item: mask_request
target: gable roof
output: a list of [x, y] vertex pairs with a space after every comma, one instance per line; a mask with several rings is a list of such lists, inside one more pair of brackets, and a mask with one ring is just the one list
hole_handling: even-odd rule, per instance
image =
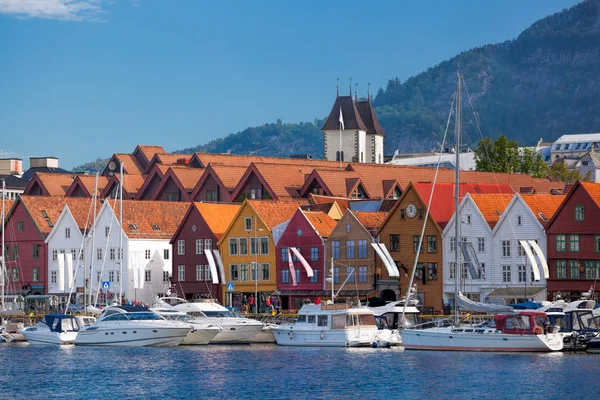
[[545, 229], [548, 230], [552, 225], [554, 221], [560, 213], [562, 209], [576, 191], [577, 188], [581, 187], [592, 199], [596, 205], [596, 206], [600, 208], [600, 184], [596, 183], [582, 181], [578, 180], [574, 185], [571, 190], [567, 193], [559, 207], [556, 211], [553, 216], [550, 220], [546, 225]]
[[388, 213], [386, 212], [375, 212], [353, 211], [349, 210], [356, 218], [367, 231], [371, 232], [375, 232], [384, 221]]
[[158, 153], [164, 154], [165, 152], [164, 148], [162, 146], [156, 145], [137, 145], [136, 148], [133, 153], [134, 154], [139, 150], [144, 156], [145, 157], [147, 162], [150, 162], [154, 155]]
[[218, 240], [223, 235], [237, 214], [241, 207], [241, 204], [206, 203], [194, 202], [193, 205], [200, 213], [212, 232], [213, 232]]
[[[134, 198], [137, 194], [144, 183], [144, 177], [141, 175], [136, 175], [124, 174], [123, 186], [123, 190], [130, 198]], [[113, 174], [108, 181], [102, 193], [102, 197], [110, 197], [112, 188], [119, 185], [120, 181], [120, 174]]]
[[362, 100], [354, 102], [358, 111], [362, 120], [367, 128], [366, 133], [369, 134], [378, 134], [384, 136], [386, 136], [378, 121], [376, 115], [372, 106], [370, 100]]
[[321, 187], [325, 191], [332, 197], [348, 198], [349, 194], [349, 184], [353, 182], [355, 184], [360, 178], [360, 174], [353, 171], [339, 171], [339, 169], [314, 169], [305, 180], [299, 191], [301, 196], [308, 196], [308, 190], [315, 180]]
[[340, 130], [340, 125], [339, 118], [341, 109], [344, 123], [344, 129], [361, 130], [366, 132], [367, 128], [364, 123], [353, 99], [352, 96], [338, 96], [335, 101], [329, 114], [329, 115], [321, 129], [322, 130]]
[[[189, 206], [189, 203], [179, 202], [155, 201], [135, 200], [123, 200], [123, 232], [131, 239], [171, 239], [184, 217]], [[119, 203], [115, 203], [115, 211], [109, 201], [105, 201], [104, 207], [110, 208], [117, 222], [119, 214]]]
[[[320, 167], [339, 168], [339, 162], [334, 161], [291, 158], [248, 155], [225, 154], [203, 153], [194, 153], [190, 162], [198, 161], [204, 169], [210, 164], [214, 166], [217, 164], [223, 165], [248, 167], [253, 163], [268, 163], [282, 165], [301, 165], [310, 169]], [[342, 162], [343, 167], [349, 164]]]
[[[78, 186], [85, 193], [87, 197], [92, 197], [96, 181], [96, 176], [90, 175], [77, 175], [70, 186], [65, 195], [65, 196], [70, 197]], [[97, 196], [101, 196], [101, 195], [109, 180], [107, 176], [98, 176]]]
[[[527, 195], [521, 194], [520, 196], [538, 220], [542, 226], [545, 226], [557, 211], [566, 196], [560, 195], [553, 195], [543, 193], [545, 194], [537, 194]], [[543, 214], [544, 218], [541, 218]]]
[[37, 184], [41, 187], [44, 195], [53, 196], [64, 196], [73, 182], [74, 178], [73, 174], [46, 173], [40, 172], [36, 172], [25, 189], [24, 195], [28, 195], [34, 186]]
[[337, 224], [337, 222], [324, 212], [318, 211], [306, 211], [300, 210], [300, 211], [311, 225], [317, 234], [323, 238], [327, 238], [331, 233]]
[[492, 230], [496, 224], [500, 219], [506, 208], [511, 201], [514, 195], [506, 194], [476, 194], [470, 193], [471, 198]]
[[[124, 174], [135, 175], [142, 175], [145, 169], [140, 165], [138, 161], [132, 154], [120, 153], [114, 153], [113, 155], [100, 175], [111, 176], [111, 173], [118, 174], [120, 170], [120, 162], [124, 162], [123, 163]], [[116, 170], [112, 171], [108, 168], [111, 162], [115, 163], [115, 169]]]
[[301, 201], [279, 201], [257, 200], [245, 200], [261, 219], [270, 231], [276, 226], [283, 222], [289, 220], [301, 205]]

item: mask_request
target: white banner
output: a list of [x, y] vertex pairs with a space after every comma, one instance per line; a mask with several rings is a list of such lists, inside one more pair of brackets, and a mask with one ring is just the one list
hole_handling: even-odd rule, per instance
[[[528, 240], [518, 240], [526, 254], [529, 261], [531, 263], [532, 269], [534, 276], [534, 281], [539, 281], [540, 279], [540, 275], [539, 268], [527, 241]], [[527, 276], [526, 279], [528, 278]]]
[[538, 244], [533, 240], [529, 240], [528, 242], [537, 255], [539, 259], [543, 269], [545, 279], [549, 279], [549, 270], [545, 256], [542, 251]]
[[388, 259], [385, 255], [382, 250], [378, 245], [377, 243], [371, 243], [371, 245], [384, 264], [387, 270], [390, 277], [398, 277], [399, 275], [397, 268], [394, 268]]
[[72, 254], [67, 254], [69, 255], [65, 255], [66, 263], [66, 289], [69, 290], [71, 289], [73, 282], [73, 258]]
[[381, 249], [383, 253], [389, 261], [393, 269], [395, 274], [394, 277], [399, 277], [399, 270], [396, 264], [391, 255], [384, 244], [382, 243], [378, 243], [378, 244]]
[[291, 253], [289, 247], [288, 250], [288, 260], [289, 270], [291, 277], [292, 282], [292, 286], [296, 286], [297, 285], [296, 278], [295, 269], [292, 258]]
[[225, 283], [227, 280], [225, 275], [224, 266], [220, 253], [218, 249], [213, 249], [212, 251], [217, 262], [217, 265], [219, 270], [220, 278], [221, 282]]
[[64, 268], [65, 254], [60, 253], [57, 255], [58, 265], [58, 271], [57, 275], [58, 291], [62, 293], [65, 289], [65, 279]]
[[314, 273], [313, 274], [313, 270], [309, 264], [306, 260], [296, 248], [292, 247], [291, 246], [290, 250], [294, 253], [305, 269], [308, 277], [313, 277]]
[[219, 282], [217, 267], [211, 251], [207, 250], [205, 253], [207, 259], [210, 267], [212, 278], [212, 283], [214, 284], [218, 284]]

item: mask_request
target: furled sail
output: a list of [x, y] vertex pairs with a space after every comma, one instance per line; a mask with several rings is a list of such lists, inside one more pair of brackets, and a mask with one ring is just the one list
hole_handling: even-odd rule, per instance
[[456, 305], [462, 310], [474, 312], [489, 313], [493, 313], [512, 312], [513, 308], [509, 306], [503, 305], [490, 304], [477, 302], [471, 300], [465, 296], [460, 292], [458, 292], [456, 298]]
[[314, 273], [313, 274], [313, 270], [306, 260], [295, 247], [291, 247], [290, 250], [294, 253], [305, 269], [308, 277], [313, 277]]
[[394, 269], [394, 268], [377, 243], [371, 243], [371, 245], [374, 249], [375, 251], [382, 261], [386, 268], [390, 277], [398, 277], [400, 272], [396, 272], [398, 268]]
[[212, 283], [214, 284], [218, 284], [219, 283], [219, 279], [216, 265], [215, 260], [211, 251], [205, 251], [205, 254], [209, 264], [211, 272], [212, 279]]
[[477, 255], [471, 242], [460, 241], [459, 244], [464, 261], [467, 266], [472, 279], [486, 279], [483, 275], [483, 271], [480, 265]]
[[218, 249], [213, 249], [212, 251], [217, 262], [218, 270], [219, 268], [220, 280], [222, 282], [226, 282], [227, 280], [226, 279], [223, 262], [220, 253]]
[[539, 260], [542, 265], [543, 270], [545, 279], [549, 279], [549, 270], [547, 262], [545, 257], [541, 249], [537, 243], [537, 242], [533, 240], [529, 240], [528, 242], [537, 255]]
[[288, 250], [288, 259], [289, 271], [291, 276], [292, 286], [296, 286], [297, 284], [296, 278], [295, 269], [291, 254], [289, 247]]
[[540, 274], [538, 266], [534, 256], [527, 240], [519, 240], [519, 242], [524, 250], [529, 261], [532, 267], [532, 269], [534, 276], [534, 281], [539, 281], [540, 279]]
[[62, 293], [65, 289], [65, 284], [64, 286], [65, 279], [64, 268], [65, 254], [61, 253], [60, 252], [57, 256], [58, 264], [58, 271], [57, 275], [58, 291]]
[[390, 263], [390, 264], [394, 270], [395, 274], [392, 276], [396, 277], [399, 277], [399, 270], [396, 264], [391, 255], [384, 244], [382, 243], [378, 243], [379, 246], [386, 257]]

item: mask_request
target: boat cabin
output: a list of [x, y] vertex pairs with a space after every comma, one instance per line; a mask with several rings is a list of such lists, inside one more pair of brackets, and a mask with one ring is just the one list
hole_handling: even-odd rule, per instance
[[550, 321], [545, 313], [541, 312], [522, 312], [515, 314], [498, 314], [494, 316], [494, 320], [489, 324], [491, 328], [493, 323], [496, 329], [505, 334], [538, 334], [551, 329]]
[[351, 308], [346, 304], [332, 304], [328, 305], [324, 304], [304, 304], [300, 310], [295, 325], [295, 329], [344, 329], [348, 328], [369, 326], [373, 327], [376, 326], [373, 312], [365, 309]]
[[[42, 318], [39, 323], [42, 324], [47, 325], [51, 332], [69, 332], [78, 331], [83, 327], [79, 325], [79, 320], [74, 316], [65, 315], [61, 314], [48, 314]], [[29, 328], [30, 331], [36, 330], [36, 326]]]

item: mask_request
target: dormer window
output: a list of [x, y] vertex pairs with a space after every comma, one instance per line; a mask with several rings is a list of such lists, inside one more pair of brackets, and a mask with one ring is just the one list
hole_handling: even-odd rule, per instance
[[129, 228], [132, 230], [137, 230], [138, 228], [136, 224], [129, 224]]
[[561, 148], [561, 144], [557, 144], [555, 150], [560, 150]]
[[49, 218], [49, 217], [46, 211], [44, 210], [42, 210], [41, 213], [44, 218]]
[[568, 150], [570, 145], [569, 144], [565, 144], [564, 149], [564, 150]]
[[151, 225], [151, 226], [153, 230], [157, 231], [161, 229], [160, 228], [158, 225], [154, 224]]
[[545, 215], [541, 212], [537, 214], [539, 215], [539, 216], [543, 221], [547, 221], [547, 219]]

